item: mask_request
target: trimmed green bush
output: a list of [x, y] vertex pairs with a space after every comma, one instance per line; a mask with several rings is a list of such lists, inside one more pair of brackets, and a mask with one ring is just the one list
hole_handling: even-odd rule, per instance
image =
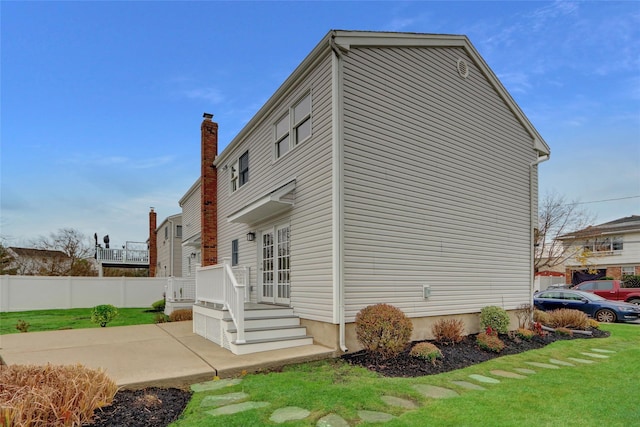
[[165, 310], [165, 308], [166, 302], [164, 298], [162, 299], [157, 301], [152, 304], [152, 309], [153, 307], [154, 311], [161, 312]]
[[379, 357], [386, 359], [394, 357], [401, 353], [409, 344], [413, 326], [411, 320], [399, 309], [393, 306], [386, 304], [377, 304], [366, 307], [359, 312], [356, 316], [355, 322], [357, 339], [364, 349]]
[[442, 359], [443, 356], [439, 348], [435, 345], [431, 343], [427, 342], [422, 342], [414, 345], [410, 352], [411, 356], [431, 362], [434, 365], [437, 359]]
[[116, 307], [107, 303], [106, 305], [99, 305], [94, 308], [91, 317], [91, 322], [98, 324], [102, 327], [106, 327], [107, 323], [114, 319], [118, 315], [118, 311]]
[[510, 320], [506, 311], [500, 307], [496, 306], [487, 306], [482, 309], [480, 313], [480, 325], [483, 330], [490, 328], [499, 334], [506, 334], [508, 331]]

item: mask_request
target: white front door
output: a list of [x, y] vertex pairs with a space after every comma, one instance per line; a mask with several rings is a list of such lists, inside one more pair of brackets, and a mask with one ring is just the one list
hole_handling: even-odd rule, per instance
[[260, 295], [262, 302], [266, 302], [289, 305], [290, 301], [290, 228], [288, 224], [278, 226], [263, 230], [261, 234], [260, 285], [261, 290]]

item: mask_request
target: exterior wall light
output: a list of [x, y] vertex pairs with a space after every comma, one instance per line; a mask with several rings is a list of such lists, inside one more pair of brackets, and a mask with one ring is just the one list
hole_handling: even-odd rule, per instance
[[247, 241], [251, 242], [255, 240], [256, 233], [252, 231], [251, 231], [246, 234]]

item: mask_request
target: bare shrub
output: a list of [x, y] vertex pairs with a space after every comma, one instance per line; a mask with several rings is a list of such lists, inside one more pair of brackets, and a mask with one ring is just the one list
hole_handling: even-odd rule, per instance
[[548, 313], [550, 318], [550, 326], [554, 328], [561, 328], [585, 330], [590, 328], [589, 317], [583, 311], [568, 309], [557, 309], [559, 310], [554, 310]]
[[363, 308], [356, 316], [355, 322], [356, 328], [356, 335], [359, 342], [364, 348], [373, 354], [385, 359], [397, 356], [408, 346], [413, 328], [411, 320], [399, 309], [393, 306], [386, 304], [377, 304]]
[[90, 369], [78, 364], [65, 366], [0, 365], [0, 424], [10, 426], [80, 426], [91, 421], [95, 409], [111, 404], [118, 387], [103, 371]]
[[182, 321], [192, 320], [193, 314], [191, 309], [179, 309], [174, 311], [170, 314], [169, 319], [171, 322]]
[[519, 324], [519, 328], [524, 329], [530, 329], [533, 321], [533, 306], [528, 303], [519, 305], [514, 312], [518, 320]]
[[432, 326], [431, 330], [434, 337], [434, 341], [446, 345], [459, 343], [463, 340], [464, 334], [464, 322], [459, 319], [440, 319]]

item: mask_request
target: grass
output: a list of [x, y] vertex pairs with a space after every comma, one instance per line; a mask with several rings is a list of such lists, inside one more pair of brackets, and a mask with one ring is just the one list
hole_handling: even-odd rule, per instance
[[[91, 322], [91, 318], [92, 308], [77, 308], [73, 309], [41, 310], [17, 312], [4, 312], [0, 313], [0, 334], [21, 333], [16, 328], [18, 321], [22, 320], [30, 324], [28, 332], [47, 331], [65, 329], [96, 328], [100, 326]], [[122, 326], [144, 324], [154, 324], [156, 312], [148, 312], [152, 308], [148, 307], [146, 308], [118, 308], [118, 316], [108, 323], [107, 327], [116, 326]]]
[[[640, 369], [640, 325], [615, 324], [601, 326], [613, 334], [607, 339], [559, 341], [541, 349], [515, 355], [502, 357], [460, 370], [438, 375], [413, 378], [385, 378], [361, 368], [350, 366], [337, 359], [285, 367], [282, 372], [246, 375], [240, 384], [217, 391], [195, 393], [180, 419], [171, 427], [274, 425], [268, 418], [275, 409], [291, 406], [297, 406], [311, 411], [311, 415], [304, 420], [287, 422], [286, 426], [314, 426], [321, 417], [332, 412], [339, 414], [352, 425], [368, 425], [359, 420], [357, 412], [363, 409], [390, 413], [398, 417], [384, 425], [389, 427], [406, 426], [577, 426], [592, 425], [625, 426], [640, 420], [640, 409], [635, 398]], [[471, 373], [487, 375], [493, 369], [511, 370], [517, 367], [533, 368], [523, 363], [527, 361], [547, 362], [551, 358], [565, 360], [569, 357], [590, 359], [580, 353], [590, 351], [593, 347], [616, 351], [607, 359], [598, 359], [592, 364], [578, 364], [557, 370], [532, 368], [538, 372], [523, 379], [500, 378], [501, 384], [485, 385], [486, 391], [472, 391], [456, 387], [450, 383], [455, 380], [468, 380]], [[248, 400], [271, 402], [270, 406], [236, 414], [212, 417], [199, 405], [207, 395], [244, 392], [250, 395]], [[415, 384], [431, 384], [455, 389], [461, 396], [456, 398], [436, 400], [422, 397], [411, 386]], [[385, 405], [380, 398], [384, 395], [392, 395], [413, 400], [421, 406], [415, 410], [406, 410]]]

